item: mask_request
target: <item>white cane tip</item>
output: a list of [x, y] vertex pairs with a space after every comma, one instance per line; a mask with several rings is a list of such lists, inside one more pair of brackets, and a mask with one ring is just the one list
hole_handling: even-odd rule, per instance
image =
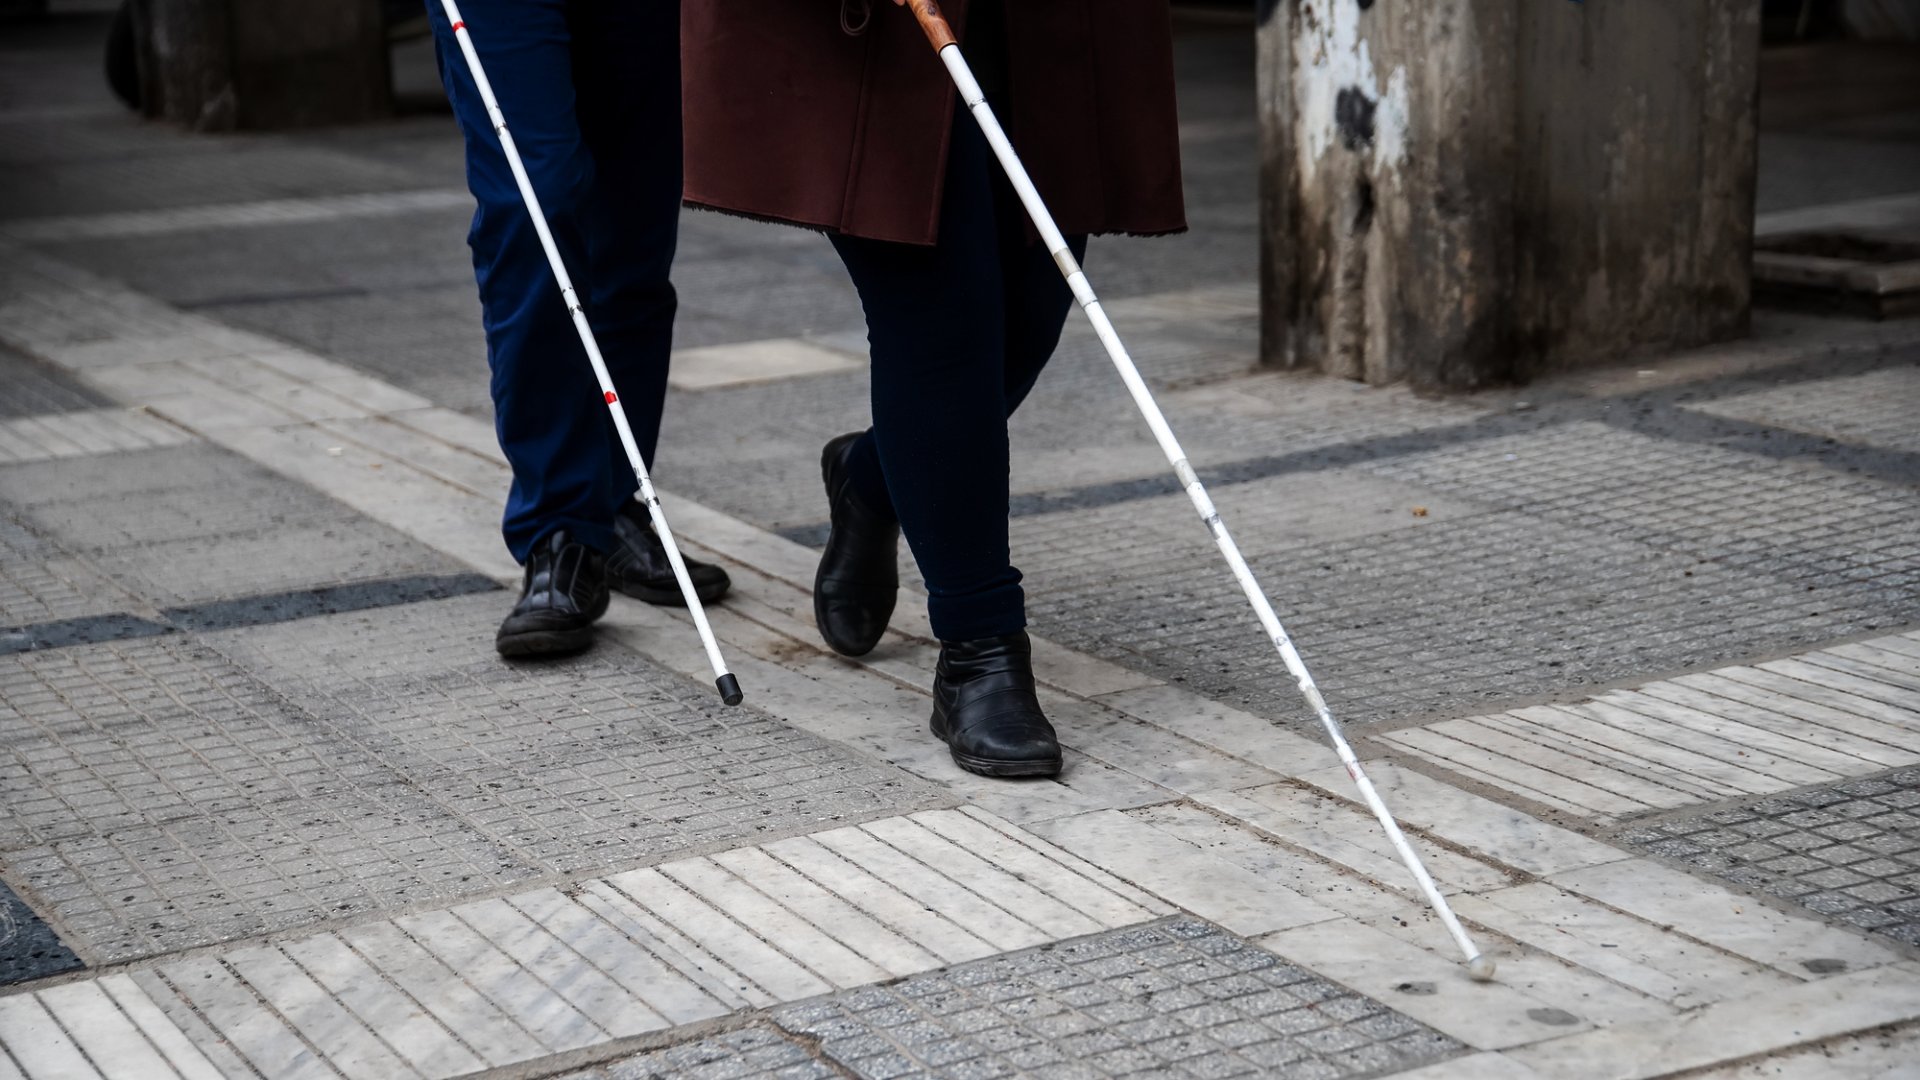
[[1496, 965], [1492, 957], [1482, 953], [1474, 956], [1468, 963], [1468, 973], [1473, 980], [1479, 982], [1488, 982], [1493, 979], [1496, 971]]

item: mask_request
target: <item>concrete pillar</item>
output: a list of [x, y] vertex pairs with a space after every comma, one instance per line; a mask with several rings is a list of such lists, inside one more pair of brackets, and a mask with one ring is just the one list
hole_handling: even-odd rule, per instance
[[1270, 363], [1371, 381], [1465, 387], [1524, 380], [1542, 371], [1598, 362], [1642, 349], [1685, 346], [1737, 335], [1746, 329], [1753, 196], [1759, 7], [1750, 0], [1683, 0], [1659, 5], [1540, 0], [1260, 0], [1258, 29], [1262, 131], [1263, 354]]
[[289, 0], [135, 0], [145, 109], [150, 114], [201, 131], [272, 130], [361, 121], [387, 116], [391, 111], [389, 55], [380, 0], [329, 0], [323, 3]]

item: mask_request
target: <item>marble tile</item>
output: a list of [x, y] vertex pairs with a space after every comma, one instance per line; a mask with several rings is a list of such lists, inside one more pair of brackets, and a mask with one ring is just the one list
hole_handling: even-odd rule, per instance
[[552, 888], [507, 896], [506, 901], [548, 930], [629, 992], [668, 1025], [678, 1025], [719, 1016], [733, 1009], [652, 951], [659, 943], [632, 938], [597, 916], [584, 905]]
[[496, 1067], [540, 1056], [547, 1052], [535, 1037], [462, 977], [392, 923], [383, 920], [342, 930], [338, 936], [372, 967], [430, 1013], [436, 1022], [458, 1037], [488, 1064]]
[[318, 935], [282, 942], [280, 948], [312, 978], [422, 1075], [433, 1076], [455, 1075], [485, 1069], [487, 1063], [464, 1045], [460, 1037], [435, 1020], [427, 1008], [394, 986], [341, 940], [331, 935]]
[[724, 912], [744, 929], [734, 931], [753, 935], [837, 989], [885, 980], [889, 973], [808, 920], [709, 859], [673, 861], [658, 868], [660, 872], [713, 907]]
[[575, 949], [505, 899], [456, 907], [455, 915], [545, 987], [615, 1038], [629, 1037], [669, 1026], [666, 1021]]
[[112, 998], [126, 1016], [184, 1080], [220, 1080], [221, 1072], [201, 1049], [195, 1046], [179, 1028], [169, 1020], [142, 988], [129, 975], [113, 974], [101, 977], [96, 984]]
[[[1473, 982], [1459, 961], [1402, 940], [1355, 919], [1340, 919], [1262, 936], [1255, 942], [1284, 958], [1375, 999], [1477, 1049], [1500, 1049], [1555, 1038], [1593, 1026], [1589, 1019], [1555, 1001], [1533, 994], [1502, 976], [1489, 983]], [[1535, 1017], [1547, 1016], [1551, 1024]]]
[[1035, 825], [1033, 832], [1143, 889], [1241, 935], [1248, 936], [1335, 918], [1338, 913], [1278, 883], [1119, 811], [1102, 811]]
[[[1630, 853], [1419, 773], [1387, 762], [1365, 762], [1365, 768], [1378, 793], [1402, 825], [1424, 829], [1449, 842], [1527, 873], [1543, 874], [1630, 858]], [[1328, 795], [1356, 806], [1363, 805], [1359, 792], [1342, 766], [1302, 775], [1299, 780]]]
[[1593, 1080], [1634, 1080], [1682, 1073], [1897, 1022], [1920, 1013], [1920, 970], [1910, 963], [1860, 972], [1704, 1007], [1674, 1019], [1619, 1026], [1509, 1051], [1509, 1056], [1544, 1076], [1576, 1075]]
[[831, 939], [835, 945], [851, 951], [880, 974], [877, 979], [907, 975], [941, 967], [942, 959], [910, 939], [902, 931], [873, 918], [850, 901], [759, 848], [748, 848], [714, 855], [711, 860], [736, 879], [745, 882]]
[[[1907, 764], [1916, 759], [1913, 753], [1820, 721], [1806, 708], [1783, 711], [1756, 704], [1754, 698], [1769, 698], [1766, 692], [1737, 683], [1709, 675], [1680, 680], [1665, 680], [1640, 686], [1637, 694], [1694, 710], [1724, 717], [1817, 746], [1858, 764], [1835, 763], [1834, 770], [1870, 771]], [[1728, 691], [1741, 697], [1728, 696]]]
[[33, 995], [72, 1037], [98, 1070], [110, 1080], [139, 1080], [180, 1075], [174, 1067], [122, 1011], [115, 1000], [94, 982], [77, 982], [49, 988]]
[[607, 1039], [607, 1033], [535, 975], [506, 955], [456, 913], [479, 905], [465, 905], [460, 909], [414, 913], [396, 919], [394, 923], [458, 976], [535, 1036], [550, 1053], [574, 1049]]
[[1162, 685], [1124, 690], [1099, 696], [1100, 703], [1182, 736], [1222, 750], [1286, 778], [1339, 765], [1333, 750], [1262, 717], [1210, 700], [1177, 687]]
[[0, 999], [0, 1041], [14, 1057], [30, 1080], [92, 1080], [101, 1076], [35, 995], [19, 995]]
[[1460, 916], [1575, 965], [1684, 1009], [1794, 984], [1800, 981], [1767, 967], [1734, 956], [1550, 885], [1536, 882], [1502, 890], [1456, 898], [1453, 905]]
[[1548, 878], [1554, 884], [1673, 931], [1800, 978], [1809, 977], [1806, 960], [1842, 960], [1852, 969], [1882, 965], [1897, 959], [1888, 948], [1810, 917], [1789, 915], [1705, 881], [1643, 858], [1556, 873]]
[[266, 1006], [256, 994], [215, 957], [199, 956], [170, 962], [163, 967], [164, 978], [190, 1002], [212, 1030], [261, 1075], [301, 1080], [341, 1075], [307, 1045], [282, 1017]]
[[990, 865], [1029, 884], [1051, 898], [1081, 914], [1103, 928], [1114, 928], [1152, 919], [1166, 910], [1161, 904], [1151, 910], [1108, 887], [1111, 878], [1096, 870], [1099, 882], [1079, 871], [1095, 869], [1041, 840], [1002, 822], [996, 828], [980, 817], [957, 811], [931, 811], [913, 815], [911, 820], [951, 844], [974, 855]]
[[628, 872], [608, 879], [607, 884], [679, 931], [687, 940], [697, 943], [700, 951], [716, 956], [764, 992], [764, 1002], [789, 1001], [830, 991], [831, 985], [767, 943], [718, 908], [713, 907], [655, 868]]
[[993, 944], [900, 889], [896, 884], [869, 872], [808, 836], [779, 841], [763, 847], [767, 854], [845, 900], [877, 922], [894, 930], [902, 937], [938, 958], [944, 965], [985, 957], [999, 951]]
[[308, 1043], [317, 1049], [327, 1064], [351, 1078], [419, 1077], [419, 1073], [397, 1056], [371, 1029], [278, 949], [268, 946], [256, 946], [227, 951], [220, 959], [235, 972]]
[[[1377, 821], [1368, 811], [1318, 793], [1281, 784], [1224, 795], [1207, 795], [1200, 800], [1295, 848], [1305, 851], [1411, 897], [1420, 898], [1419, 888]], [[1514, 883], [1512, 877], [1498, 868], [1416, 837], [1408, 838], [1435, 881], [1447, 892], [1500, 888]]]

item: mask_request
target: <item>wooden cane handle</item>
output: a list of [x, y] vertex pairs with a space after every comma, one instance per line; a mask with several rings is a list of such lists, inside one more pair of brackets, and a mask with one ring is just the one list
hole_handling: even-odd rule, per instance
[[897, 5], [903, 4], [910, 7], [931, 44], [937, 52], [949, 45], [957, 44], [957, 39], [941, 12], [935, 0], [895, 0]]

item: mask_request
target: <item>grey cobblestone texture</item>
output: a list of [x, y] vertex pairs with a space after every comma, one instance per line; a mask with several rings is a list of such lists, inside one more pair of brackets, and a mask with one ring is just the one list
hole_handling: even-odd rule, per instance
[[722, 710], [706, 691], [618, 649], [563, 664], [524, 668], [504, 665], [480, 647], [498, 614], [499, 597], [483, 595], [194, 637], [185, 635], [0, 657], [0, 853], [18, 885], [106, 960], [126, 959], [426, 902], [440, 903], [557, 872], [612, 869], [944, 804], [926, 785], [746, 709]]
[[0, 419], [48, 414], [78, 410], [109, 404], [107, 400], [79, 385], [60, 373], [20, 355], [4, 347], [0, 347]]
[[[1583, 422], [1520, 436], [1469, 442], [1336, 472], [1361, 493], [1384, 478], [1433, 494], [1434, 514], [1416, 526], [1318, 542], [1300, 541], [1292, 523], [1341, 500], [1306, 501], [1287, 477], [1221, 488], [1214, 498], [1339, 714], [1356, 721], [1479, 711], [1498, 703], [1659, 671], [1721, 663], [1920, 621], [1920, 502], [1896, 487], [1783, 462], [1655, 439]], [[1266, 714], [1306, 720], [1291, 684], [1183, 495], [1015, 521], [1014, 560], [1026, 572], [1031, 622], [1038, 633]]]
[[[1707, 665], [1795, 644], [1811, 644], [1893, 621], [1888, 613], [1824, 599], [1808, 607], [1803, 588], [1703, 564], [1651, 548], [1508, 512], [1436, 522], [1411, 529], [1274, 550], [1260, 541], [1262, 512], [1235, 514], [1234, 505], [1265, 506], [1258, 491], [1221, 501], [1262, 583], [1338, 714], [1354, 722], [1482, 711], [1493, 704], [1659, 670]], [[1137, 542], [1054, 573], [1028, 555], [1029, 529], [1017, 528], [1016, 557], [1028, 570], [1029, 613], [1035, 632], [1270, 716], [1312, 723], [1278, 659], [1197, 522], [1184, 542], [1160, 542], [1161, 528], [1139, 528]], [[1071, 566], [1071, 537], [1097, 535], [1116, 516], [1159, 525], [1193, 516], [1182, 497], [1108, 510], [1099, 524], [1080, 514], [1044, 519], [1048, 561]]]
[[609, 859], [645, 862], [946, 803], [924, 783], [746, 708], [724, 708], [702, 687], [623, 650], [601, 649], [571, 660], [533, 666], [505, 664], [475, 646], [500, 615], [500, 597], [477, 596], [208, 636], [210, 641], [266, 682], [311, 707], [453, 811], [464, 811], [477, 828], [559, 871], [605, 867]]
[[776, 1024], [819, 1045], [820, 1051], [855, 1076], [879, 1080], [907, 1077], [990, 1078], [1024, 1076], [1056, 1078], [1149, 1077], [1271, 1077], [1297, 1080], [1375, 1076], [1404, 1070], [1461, 1052], [1461, 1045], [1368, 998], [1347, 991], [1203, 921], [1182, 917], [1002, 956], [773, 1010]]
[[1730, 570], [1768, 576], [1818, 594], [1821, 602], [1886, 607], [1889, 619], [1912, 622], [1920, 596], [1920, 500], [1903, 488], [1730, 451], [1668, 442], [1588, 422], [1505, 439], [1491, 440], [1380, 464], [1378, 471], [1554, 521], [1695, 558]]
[[1465, 1052], [1463, 1046], [1382, 1005], [1300, 969], [1209, 923], [1184, 916], [1025, 951], [1005, 954], [885, 984], [855, 989], [771, 1010], [772, 1028], [760, 1024], [647, 1052], [565, 1076], [563, 1080], [804, 1080], [854, 1076], [862, 1080], [1044, 1078], [1048, 1079], [1272, 1077], [1276, 1080], [1346, 1080], [1401, 1072]]
[[0, 777], [0, 848], [16, 881], [105, 959], [132, 958], [360, 913], [411, 900], [448, 897], [529, 875], [533, 869], [430, 806], [397, 774], [348, 741], [326, 738], [325, 729], [204, 646], [179, 637], [33, 653], [0, 661], [0, 722], [9, 766]]
[[1629, 830], [1620, 838], [1644, 850], [1675, 860], [1700, 871], [1788, 900], [1842, 923], [1920, 947], [1920, 768], [1911, 768], [1671, 818]]
[[161, 450], [62, 459], [0, 468], [0, 493], [30, 524], [66, 549], [83, 556], [130, 591], [161, 607], [406, 576], [459, 573], [466, 567], [336, 502], [216, 447], [199, 444]]
[[60, 940], [55, 932], [4, 883], [0, 881], [0, 987], [16, 984], [67, 972], [83, 966], [77, 956]]
[[0, 630], [126, 611], [133, 599], [71, 555], [24, 525], [11, 505], [0, 502]]
[[1902, 366], [1855, 376], [1754, 391], [1691, 406], [1697, 411], [1813, 433], [1847, 441], [1920, 453], [1920, 426], [1914, 419], [1920, 412], [1920, 366]]

